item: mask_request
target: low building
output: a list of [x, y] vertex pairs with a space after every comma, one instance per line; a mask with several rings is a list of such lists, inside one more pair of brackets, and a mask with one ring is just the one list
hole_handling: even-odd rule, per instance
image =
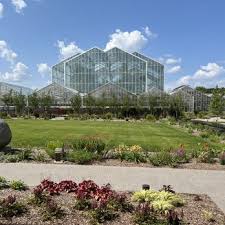
[[174, 89], [170, 94], [173, 95], [177, 95], [181, 97], [185, 105], [185, 111], [190, 112], [208, 111], [210, 102], [211, 101], [211, 97], [206, 94], [196, 90], [196, 89], [191, 88], [191, 87], [186, 85], [182, 85]]
[[56, 106], [61, 106], [70, 105], [70, 100], [74, 95], [78, 94], [78, 92], [72, 89], [68, 88], [56, 83], [52, 83], [47, 86], [42, 88], [37, 91], [38, 96], [49, 95], [54, 99], [54, 103], [52, 103]]
[[34, 91], [30, 88], [29, 88], [22, 86], [21, 86], [7, 83], [3, 82], [0, 82], [0, 106], [3, 106], [4, 104], [1, 99], [4, 95], [10, 93], [11, 90], [13, 94], [22, 94], [27, 96], [31, 94]]

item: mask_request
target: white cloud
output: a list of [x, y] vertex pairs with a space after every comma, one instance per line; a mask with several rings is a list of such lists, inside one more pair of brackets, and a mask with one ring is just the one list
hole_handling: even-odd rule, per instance
[[193, 79], [207, 79], [216, 77], [225, 72], [225, 68], [221, 66], [216, 63], [209, 63], [205, 66], [201, 66], [199, 70], [196, 71], [193, 77]]
[[12, 66], [12, 70], [9, 72], [7, 72], [3, 74], [0, 76], [2, 80], [7, 81], [13, 82], [17, 82], [21, 81], [28, 76], [27, 69], [28, 71], [28, 67], [24, 64], [20, 62], [18, 62], [13, 68]]
[[163, 64], [170, 65], [179, 64], [183, 61], [182, 60], [181, 58], [176, 58], [171, 55], [167, 55], [169, 54], [165, 55], [164, 56], [159, 58], [159, 61], [163, 63]]
[[4, 40], [0, 40], [0, 58], [2, 58], [11, 63], [13, 63], [17, 57], [17, 55], [14, 51], [9, 48], [7, 44]]
[[181, 63], [182, 59], [180, 58], [167, 58], [165, 62], [167, 65], [176, 64]]
[[182, 60], [181, 58], [176, 58], [172, 56], [174, 55], [168, 54], [167, 55], [163, 55], [165, 56], [159, 58], [159, 61], [163, 64], [165, 65], [165, 73], [170, 74], [174, 74], [180, 72], [182, 68], [180, 64], [181, 64]]
[[147, 29], [148, 35], [147, 35], [138, 30], [135, 30], [130, 32], [126, 31], [124, 32], [119, 29], [117, 29], [114, 33], [110, 35], [110, 39], [106, 45], [105, 50], [108, 50], [114, 47], [117, 47], [130, 52], [140, 51], [148, 42], [148, 36], [149, 34], [150, 36], [150, 31], [151, 30]]
[[57, 46], [59, 49], [60, 54], [59, 56], [61, 60], [65, 59], [74, 55], [78, 53], [80, 53], [84, 51], [78, 47], [75, 43], [76, 42], [72, 42], [67, 45], [65, 45], [64, 41], [59, 41], [57, 42]]
[[4, 17], [3, 16], [4, 6], [0, 1], [0, 18]]
[[208, 64], [204, 66], [200, 66], [200, 70], [199, 68], [193, 75], [189, 75], [181, 77], [176, 84], [181, 85], [202, 86], [211, 87], [216, 86], [217, 84], [221, 86], [224, 84], [225, 68], [216, 63], [208, 63]]
[[14, 6], [16, 10], [17, 13], [22, 13], [23, 9], [27, 7], [27, 5], [25, 1], [23, 0], [11, 0], [11, 2]]
[[177, 73], [177, 72], [181, 71], [181, 66], [179, 65], [177, 65], [166, 69], [166, 73], [171, 74]]
[[45, 63], [40, 63], [42, 64], [37, 64], [38, 71], [41, 75], [42, 77], [49, 76], [51, 73], [51, 68]]
[[178, 84], [181, 85], [189, 85], [191, 80], [192, 80], [192, 77], [188, 75], [186, 76], [184, 76], [179, 79]]
[[157, 34], [152, 32], [148, 26], [147, 25], [144, 29], [144, 31], [147, 37], [154, 38], [156, 38], [158, 35]]

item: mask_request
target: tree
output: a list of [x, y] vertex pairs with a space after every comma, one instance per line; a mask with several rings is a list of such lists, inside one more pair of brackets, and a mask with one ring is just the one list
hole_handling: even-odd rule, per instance
[[149, 94], [147, 100], [149, 109], [151, 114], [154, 114], [155, 113], [155, 109], [158, 105], [157, 104], [157, 96], [155, 95]]
[[54, 101], [54, 99], [51, 95], [47, 94], [43, 94], [40, 98], [39, 96], [40, 107], [41, 105], [42, 110], [48, 113], [50, 108]]
[[74, 95], [70, 100], [71, 106], [73, 111], [79, 114], [80, 113], [80, 109], [82, 105], [82, 100], [80, 95], [78, 94]]
[[24, 96], [21, 92], [20, 94], [17, 94], [13, 96], [13, 102], [16, 109], [16, 113], [20, 115], [22, 115], [24, 112], [26, 105], [26, 99], [25, 94]]
[[181, 96], [179, 95], [172, 95], [174, 96], [170, 96], [169, 101], [169, 108], [171, 115], [175, 116], [176, 120], [177, 119], [183, 114], [184, 108], [184, 103]]
[[33, 115], [35, 112], [39, 107], [39, 100], [37, 92], [33, 92], [32, 94], [28, 96], [28, 100], [29, 108], [31, 108]]
[[224, 110], [225, 103], [224, 102], [224, 94], [217, 90], [216, 89], [213, 93], [209, 108], [211, 112], [217, 116], [222, 115], [222, 114]]
[[13, 105], [13, 93], [11, 89], [9, 92], [9, 93], [3, 95], [1, 99], [6, 106], [7, 108], [7, 113], [9, 113], [9, 107]]

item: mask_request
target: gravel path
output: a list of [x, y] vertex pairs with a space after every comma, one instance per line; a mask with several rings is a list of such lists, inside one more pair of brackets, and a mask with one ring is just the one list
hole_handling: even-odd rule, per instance
[[13, 163], [0, 163], [0, 176], [3, 176], [8, 179], [20, 179], [30, 186], [34, 186], [40, 183], [41, 180], [45, 178], [49, 178], [55, 181], [60, 181], [66, 179], [72, 179], [78, 182], [87, 179], [91, 179], [100, 185], [110, 183], [114, 189], [122, 191], [134, 191], [140, 189], [142, 184], [147, 183], [153, 188], [158, 189], [164, 184], [168, 185], [169, 183], [178, 192], [183, 193], [206, 194], [211, 197], [214, 202], [225, 212], [225, 171], [216, 171], [181, 169], [159, 168], [149, 168], [131, 167], [89, 166], [73, 165], [51, 164]]

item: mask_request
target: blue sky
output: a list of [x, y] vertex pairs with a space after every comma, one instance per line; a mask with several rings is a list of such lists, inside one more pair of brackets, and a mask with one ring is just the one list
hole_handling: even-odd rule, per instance
[[61, 59], [77, 52], [85, 50], [95, 46], [105, 49], [116, 46], [129, 51], [137, 50], [165, 64], [165, 85], [168, 90], [182, 84], [188, 84], [192, 86], [203, 85], [210, 87], [217, 85], [225, 86], [225, 0], [219, 0], [168, 0], [81, 0], [0, 0], [0, 81], [4, 81], [36, 88], [40, 88], [50, 82], [50, 67], [55, 64]]

